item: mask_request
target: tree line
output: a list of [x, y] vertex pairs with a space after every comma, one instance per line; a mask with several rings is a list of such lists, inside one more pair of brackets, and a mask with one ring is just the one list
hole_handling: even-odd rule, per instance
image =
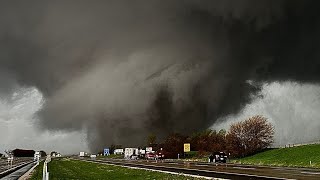
[[176, 158], [178, 154], [183, 155], [183, 143], [191, 143], [191, 151], [197, 151], [197, 154], [201, 156], [209, 153], [218, 152], [222, 151], [228, 154], [232, 157], [241, 157], [253, 154], [261, 151], [269, 147], [273, 143], [274, 131], [274, 127], [265, 117], [257, 115], [242, 121], [231, 124], [229, 130], [227, 131], [223, 129], [219, 131], [213, 130], [205, 130], [201, 132], [198, 132], [188, 136], [177, 133], [173, 133], [169, 135], [160, 143], [156, 143], [156, 136], [152, 134], [147, 138], [147, 145], [156, 146], [155, 148], [163, 148], [166, 152], [168, 158]]

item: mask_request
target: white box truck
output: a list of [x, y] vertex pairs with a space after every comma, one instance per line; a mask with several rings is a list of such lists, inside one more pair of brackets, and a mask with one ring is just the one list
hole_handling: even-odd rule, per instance
[[125, 148], [124, 158], [127, 159], [136, 159], [138, 156], [139, 152], [138, 148]]
[[34, 155], [34, 161], [40, 162], [39, 161], [41, 157], [41, 155], [39, 151], [36, 151]]
[[80, 152], [79, 155], [80, 157], [84, 157], [85, 156], [85, 152]]
[[123, 149], [115, 149], [114, 152], [114, 154], [123, 154]]

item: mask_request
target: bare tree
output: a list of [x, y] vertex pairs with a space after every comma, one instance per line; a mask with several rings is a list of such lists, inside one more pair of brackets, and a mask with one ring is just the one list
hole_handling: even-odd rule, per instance
[[242, 126], [242, 122], [239, 122], [231, 124], [228, 134], [226, 135], [227, 147], [229, 153], [231, 153], [231, 155], [235, 157], [244, 156], [245, 152], [244, 135]]
[[252, 154], [259, 151], [263, 150], [269, 146], [273, 143], [274, 129], [273, 125], [267, 121], [267, 118], [258, 115], [250, 118], [244, 121], [238, 122], [231, 125], [230, 128], [227, 139], [228, 141], [228, 149], [238, 156], [240, 155], [242, 156]]

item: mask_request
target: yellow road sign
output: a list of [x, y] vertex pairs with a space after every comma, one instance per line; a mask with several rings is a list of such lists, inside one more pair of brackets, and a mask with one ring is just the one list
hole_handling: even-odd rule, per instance
[[190, 152], [190, 143], [185, 143], [184, 146], [184, 152]]

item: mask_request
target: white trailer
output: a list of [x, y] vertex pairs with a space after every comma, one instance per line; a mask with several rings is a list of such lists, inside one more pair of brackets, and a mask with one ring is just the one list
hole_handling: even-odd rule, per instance
[[114, 152], [114, 154], [123, 154], [124, 150], [123, 152], [123, 149], [115, 149]]
[[80, 152], [79, 155], [80, 157], [84, 157], [85, 156], [85, 152]]
[[41, 155], [39, 151], [36, 151], [34, 155], [34, 161], [40, 162], [39, 161], [41, 157]]
[[138, 152], [139, 152], [137, 148], [125, 148], [125, 152], [124, 155], [125, 153], [124, 158], [127, 159], [131, 159], [133, 155], [134, 156], [138, 156]]

